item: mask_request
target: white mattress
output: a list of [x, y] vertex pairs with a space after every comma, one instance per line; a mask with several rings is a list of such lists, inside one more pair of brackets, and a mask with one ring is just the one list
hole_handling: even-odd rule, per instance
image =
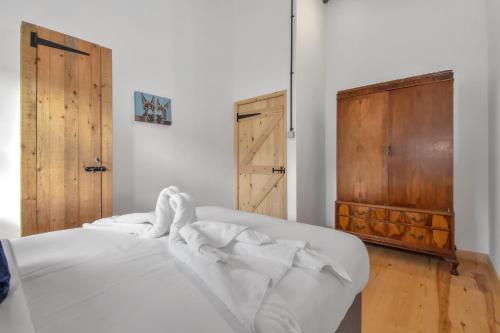
[[[231, 314], [189, 269], [173, 258], [168, 251], [167, 238], [145, 240], [132, 236], [102, 231], [83, 229], [73, 229], [28, 237], [12, 241], [13, 248], [34, 326], [37, 332], [104, 332], [108, 333], [147, 332], [209, 332], [228, 333], [244, 331]], [[368, 282], [369, 268], [368, 254], [362, 242], [355, 237], [335, 230], [216, 207], [201, 207], [197, 209], [198, 218], [242, 224], [266, 233], [274, 238], [307, 240], [313, 246], [342, 264], [353, 279], [352, 287], [343, 285], [329, 274], [319, 274], [293, 268], [273, 291], [288, 300], [299, 321], [304, 333], [331, 333], [338, 327], [355, 297]], [[275, 332], [263, 322], [259, 325], [262, 333]]]

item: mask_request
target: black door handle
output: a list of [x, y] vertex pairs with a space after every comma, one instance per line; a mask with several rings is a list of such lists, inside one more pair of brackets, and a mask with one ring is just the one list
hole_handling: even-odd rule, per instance
[[278, 169], [272, 168], [272, 173], [280, 173], [284, 174], [286, 171], [286, 169], [282, 166]]
[[101, 172], [106, 172], [107, 170], [108, 169], [104, 166], [97, 167], [95, 166], [89, 166], [84, 168], [86, 172], [90, 172], [94, 173]]

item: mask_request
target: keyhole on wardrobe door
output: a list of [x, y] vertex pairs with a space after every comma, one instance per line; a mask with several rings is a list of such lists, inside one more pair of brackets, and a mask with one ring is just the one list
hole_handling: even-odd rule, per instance
[[98, 156], [95, 160], [96, 163], [101, 163], [101, 161], [99, 157]]

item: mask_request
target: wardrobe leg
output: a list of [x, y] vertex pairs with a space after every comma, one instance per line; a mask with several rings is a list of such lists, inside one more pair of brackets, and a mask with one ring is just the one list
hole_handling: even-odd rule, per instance
[[459, 275], [458, 271], [459, 261], [455, 258], [444, 258], [445, 261], [451, 264], [451, 266], [450, 273], [455, 276], [457, 276]]

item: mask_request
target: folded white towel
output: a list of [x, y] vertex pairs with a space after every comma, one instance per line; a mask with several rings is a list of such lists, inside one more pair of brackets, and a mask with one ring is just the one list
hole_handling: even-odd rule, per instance
[[174, 194], [180, 192], [176, 186], [171, 186], [162, 190], [158, 196], [155, 211], [148, 213], [135, 213], [101, 219], [89, 224], [89, 223], [84, 224], [83, 228], [100, 230], [124, 233], [137, 235], [143, 238], [156, 238], [164, 236], [168, 232], [174, 216], [170, 203], [170, 197]]
[[350, 276], [343, 266], [334, 260], [325, 256], [317, 251], [311, 248], [307, 248], [299, 251], [294, 259], [294, 266], [296, 267], [313, 270], [318, 272], [322, 272], [324, 271], [329, 272], [339, 278], [341, 282], [351, 284], [352, 280]]
[[180, 192], [178, 188], [174, 186], [170, 186], [162, 190], [158, 196], [154, 216], [153, 227], [149, 229], [144, 231], [140, 236], [144, 238], [157, 238], [162, 236], [168, 233], [169, 229], [174, 217], [174, 214], [171, 208], [170, 203], [170, 198], [173, 194]]
[[[175, 214], [170, 230], [169, 243], [170, 252], [178, 259], [183, 262], [194, 271], [207, 286], [226, 306], [241, 323], [245, 327], [251, 332], [256, 332], [254, 321], [266, 293], [271, 279], [257, 270], [251, 268], [248, 262], [242, 261], [235, 256], [230, 258], [221, 251], [209, 245], [213, 240], [220, 243], [229, 235], [236, 237], [237, 233], [242, 230], [228, 226], [223, 238], [212, 233], [212, 225], [205, 225], [208, 234], [201, 234], [197, 228], [192, 226], [196, 219], [195, 208], [192, 198], [183, 192], [172, 196], [170, 202]], [[187, 239], [182, 236], [180, 231], [184, 228], [183, 233]], [[189, 246], [187, 240], [191, 242]]]
[[[191, 249], [197, 253], [201, 253], [203, 249], [213, 248], [205, 251], [216, 255], [215, 257], [216, 261], [222, 261], [224, 256], [214, 250], [217, 249], [222, 249], [226, 255], [237, 255], [243, 258], [254, 257], [273, 261], [288, 268], [295, 267], [312, 270], [319, 272], [326, 271], [332, 273], [343, 281], [351, 283], [352, 281], [348, 273], [338, 263], [334, 262], [311, 248], [308, 242], [300, 240], [287, 240], [281, 239], [273, 240], [266, 234], [250, 229], [245, 226], [227, 223], [210, 221], [197, 221], [197, 222], [185, 225], [180, 229], [179, 234]], [[273, 285], [279, 282], [274, 279], [272, 282]], [[272, 273], [267, 276], [276, 276]]]
[[[208, 245], [214, 248], [222, 248], [228, 245], [233, 240], [243, 232], [248, 229], [248, 227], [239, 225], [220, 222], [208, 221], [200, 221], [185, 225], [179, 230], [180, 234], [183, 238], [194, 251], [198, 251], [203, 245]], [[251, 243], [254, 239], [247, 239]]]
[[152, 212], [148, 213], [135, 213], [118, 216], [114, 216], [100, 219], [92, 223], [85, 223], [82, 227], [87, 229], [91, 229], [114, 232], [131, 234], [140, 236], [141, 235], [149, 230], [153, 227], [153, 223], [155, 219], [155, 214]]
[[170, 243], [175, 242], [183, 239], [179, 232], [181, 228], [196, 221], [196, 208], [194, 204], [194, 200], [188, 194], [184, 193], [178, 193], [172, 195], [169, 201], [170, 206], [174, 213], [174, 217], [170, 227]]
[[[260, 308], [267, 291], [276, 286], [292, 267], [311, 270], [320, 273], [324, 271], [329, 272], [344, 282], [351, 282], [349, 275], [338, 263], [330, 262], [327, 258], [311, 248], [307, 242], [298, 240], [274, 240], [265, 234], [241, 225], [211, 221], [196, 221], [194, 205], [189, 195], [181, 193], [172, 196], [170, 200], [175, 216], [170, 231], [170, 240], [169, 244], [171, 253], [190, 267], [221, 300], [240, 322], [251, 332], [256, 332], [255, 317]], [[300, 332], [300, 329], [291, 312], [284, 305], [274, 309], [284, 315], [279, 315], [281, 324], [287, 327], [285, 331]]]

